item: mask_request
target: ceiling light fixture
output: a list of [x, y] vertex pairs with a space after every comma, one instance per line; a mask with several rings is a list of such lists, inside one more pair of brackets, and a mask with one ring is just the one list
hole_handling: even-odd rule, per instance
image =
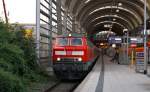
[[116, 21], [115, 17], [113, 20], [114, 21]]
[[118, 6], [122, 6], [122, 3], [118, 3]]
[[86, 4], [92, 0], [86, 0], [85, 3]]
[[119, 12], [121, 10], [117, 9], [116, 12]]

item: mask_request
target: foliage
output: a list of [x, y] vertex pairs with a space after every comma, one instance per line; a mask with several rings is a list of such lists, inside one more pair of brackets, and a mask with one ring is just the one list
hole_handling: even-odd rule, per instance
[[25, 38], [24, 33], [25, 35], [25, 30], [20, 30], [22, 31], [17, 31], [16, 33], [16, 37], [17, 37], [15, 42], [16, 42], [17, 45], [20, 46], [20, 47], [23, 51], [25, 55], [24, 56], [25, 60], [26, 58], [26, 63], [29, 67], [31, 70], [37, 70], [38, 67], [36, 66], [38, 66], [35, 60], [36, 60], [35, 47], [33, 42], [34, 42], [33, 38]]
[[24, 85], [18, 77], [8, 72], [6, 72], [2, 70], [0, 70], [0, 92], [25, 92]]
[[0, 21], [0, 92], [25, 92], [25, 90], [27, 86], [30, 82], [37, 82], [45, 78], [44, 75], [40, 75], [42, 74], [36, 62], [36, 58], [34, 42], [33, 37], [27, 38], [24, 36], [25, 32], [26, 31], [22, 28], [15, 30], [13, 30], [14, 28], [8, 25], [4, 24], [4, 22]]

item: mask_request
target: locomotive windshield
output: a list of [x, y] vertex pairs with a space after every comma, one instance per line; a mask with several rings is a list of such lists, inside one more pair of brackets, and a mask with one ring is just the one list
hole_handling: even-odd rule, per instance
[[82, 45], [82, 39], [80, 38], [72, 38], [71, 41], [71, 45], [76, 46], [78, 46]]
[[82, 38], [69, 38], [63, 37], [65, 38], [61, 37], [63, 38], [57, 38], [56, 43], [57, 45], [62, 46], [81, 46], [82, 44]]
[[58, 38], [57, 41], [57, 45], [62, 46], [64, 46], [69, 45], [68, 40], [68, 38]]

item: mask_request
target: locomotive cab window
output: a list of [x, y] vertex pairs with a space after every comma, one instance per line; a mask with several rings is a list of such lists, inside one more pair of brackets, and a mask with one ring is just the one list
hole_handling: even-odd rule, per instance
[[71, 41], [71, 45], [76, 46], [81, 46], [82, 44], [82, 39], [80, 38], [72, 38]]
[[56, 42], [56, 44], [60, 46], [64, 46], [69, 45], [68, 40], [68, 38], [58, 38]]

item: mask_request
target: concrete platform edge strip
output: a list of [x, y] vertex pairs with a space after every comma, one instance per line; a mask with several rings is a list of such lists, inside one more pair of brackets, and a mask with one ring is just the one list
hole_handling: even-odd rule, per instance
[[102, 63], [101, 66], [101, 70], [99, 79], [98, 84], [96, 88], [96, 91], [94, 92], [103, 92], [104, 80], [104, 73], [105, 67], [104, 60], [104, 56], [102, 56], [102, 61], [101, 59]]
[[[102, 68], [102, 62], [100, 62], [100, 67], [97, 63], [99, 63], [99, 61], [97, 61], [96, 64], [93, 68], [92, 70], [87, 76], [76, 89], [74, 92], [95, 92], [97, 87], [97, 85], [99, 81], [100, 74], [102, 69], [101, 66]], [[98, 60], [101, 60], [101, 58], [100, 56]]]

